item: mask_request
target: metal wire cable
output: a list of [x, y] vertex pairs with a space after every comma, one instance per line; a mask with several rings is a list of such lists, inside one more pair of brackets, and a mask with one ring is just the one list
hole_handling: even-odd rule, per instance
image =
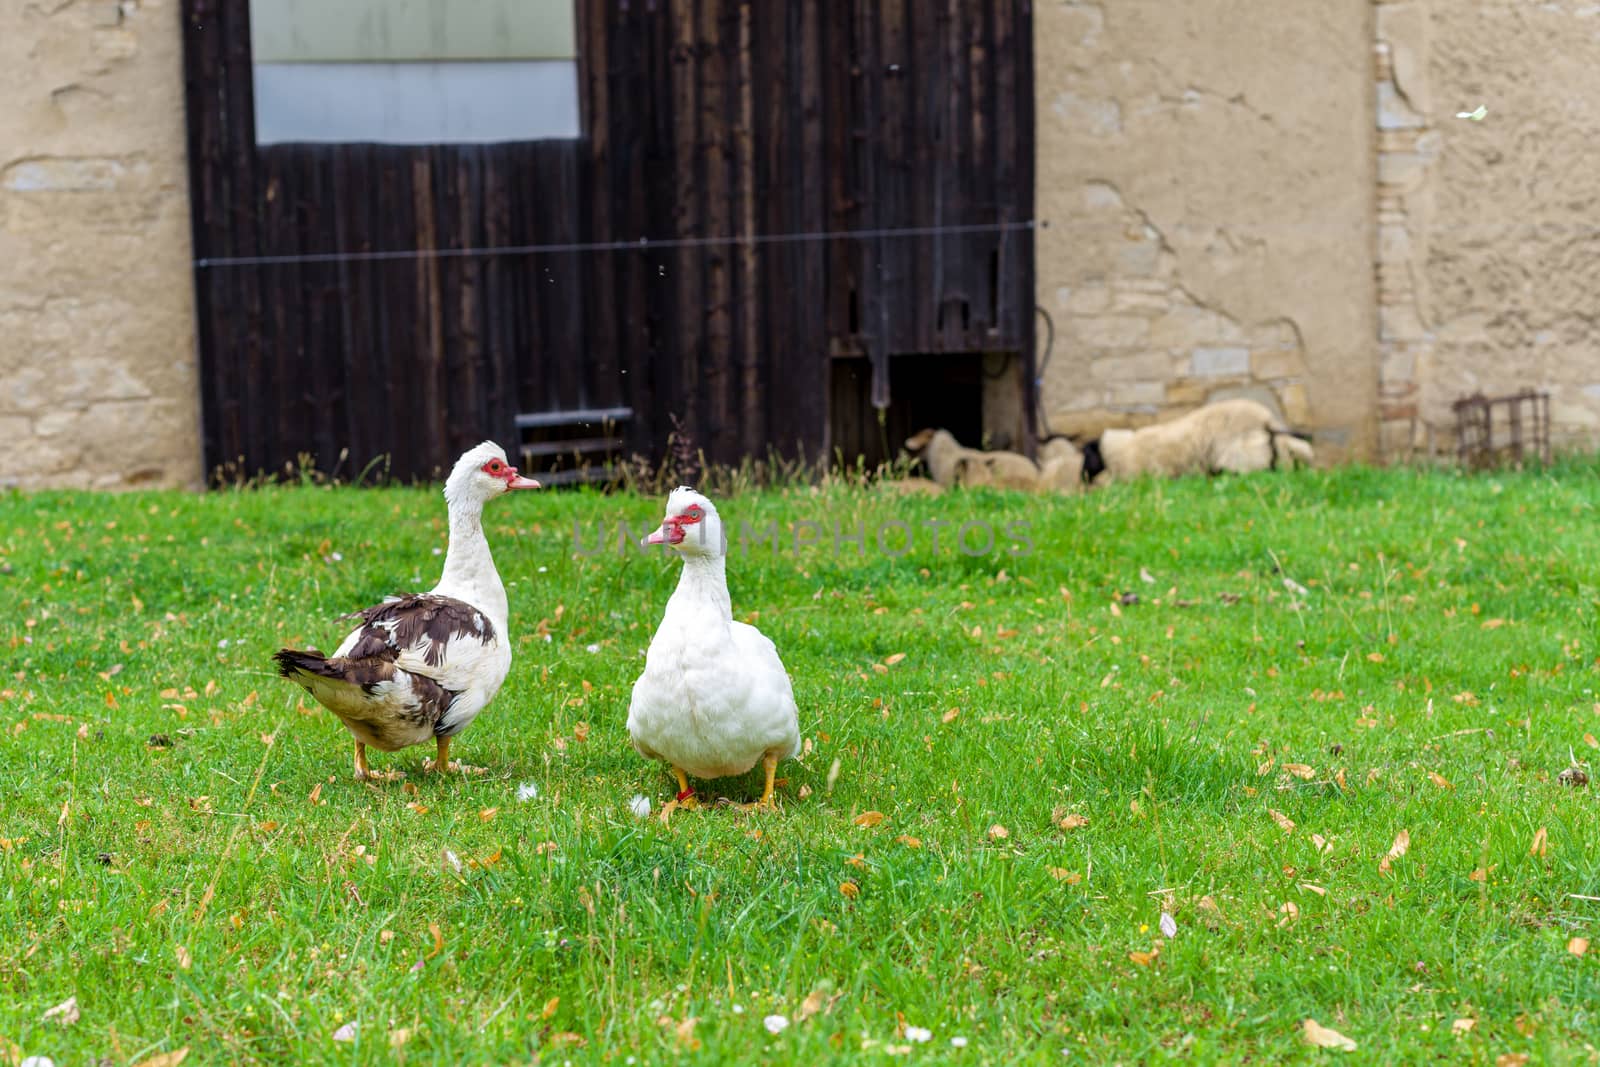
[[896, 238], [1032, 230], [1049, 224], [1031, 219], [1022, 221], [958, 225], [790, 233], [653, 239], [645, 238], [629, 241], [580, 242], [453, 249], [413, 249], [364, 252], [333, 252], [270, 256], [206, 257], [193, 260], [194, 268], [201, 269], [319, 263], [376, 262], [588, 252], [657, 250], [745, 245], [770, 245], [844, 239]]

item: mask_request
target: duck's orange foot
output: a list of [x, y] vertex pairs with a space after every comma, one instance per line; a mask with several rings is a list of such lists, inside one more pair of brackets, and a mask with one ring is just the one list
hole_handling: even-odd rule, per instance
[[700, 807], [695, 790], [691, 787], [684, 771], [674, 766], [672, 769], [679, 786], [679, 790], [675, 797], [675, 803], [680, 810], [694, 810]]
[[362, 769], [358, 769], [355, 775], [356, 780], [372, 782], [390, 782], [403, 780], [406, 776], [405, 772], [395, 769], [384, 771], [376, 771], [369, 767]]
[[435, 759], [424, 759], [424, 770], [429, 773], [441, 773], [446, 772], [473, 775], [482, 775], [487, 773], [488, 769], [484, 767], [469, 765], [459, 761], [450, 761], [443, 763]]

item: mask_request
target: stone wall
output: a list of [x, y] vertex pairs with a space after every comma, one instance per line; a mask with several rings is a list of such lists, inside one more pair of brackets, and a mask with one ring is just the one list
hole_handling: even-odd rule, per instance
[[[1453, 438], [1452, 401], [1470, 393], [1505, 394], [1529, 386], [1550, 391], [1553, 444], [1593, 448], [1600, 438], [1600, 318], [1595, 296], [1600, 286], [1600, 6], [1585, 0], [1378, 0], [1376, 11], [1379, 256], [1384, 436], [1388, 454], [1448, 450]], [[1485, 107], [1481, 121], [1456, 116]]]
[[0, 486], [80, 486], [197, 485], [201, 480], [179, 18], [174, 0], [0, 0], [0, 383]]
[[1329, 460], [1372, 456], [1376, 444], [1378, 361], [1374, 275], [1372, 12], [1366, 4], [1298, 4], [1270, 12], [1232, 0], [1119, 0], [1115, 3], [1042, 1], [1035, 6], [1037, 101], [1037, 216], [1049, 224], [1038, 236], [1039, 302], [1054, 320], [1056, 340], [1043, 385], [1043, 405], [1052, 430], [1075, 433], [1163, 418], [1222, 395], [1255, 395], [1316, 435], [1320, 455]]

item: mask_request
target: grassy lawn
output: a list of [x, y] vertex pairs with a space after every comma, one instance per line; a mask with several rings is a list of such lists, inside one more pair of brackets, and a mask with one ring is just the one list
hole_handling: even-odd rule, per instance
[[[510, 596], [517, 657], [501, 697], [458, 739], [454, 754], [490, 773], [442, 780], [421, 774], [422, 748], [373, 758], [406, 782], [357, 784], [343, 727], [270, 670], [280, 644], [333, 645], [348, 627], [334, 616], [437, 579], [445, 513], [435, 490], [286, 488], [204, 495], [0, 495], [0, 1064], [36, 1054], [62, 1064], [135, 1063], [188, 1048], [188, 1062], [776, 1063], [1141, 1061], [1595, 1063], [1600, 1036], [1600, 947], [1580, 953], [1600, 927], [1600, 789], [1559, 777], [1596, 757], [1600, 466], [1585, 460], [1540, 473], [1483, 476], [1363, 470], [1118, 486], [1086, 497], [1045, 500], [984, 490], [916, 500], [841, 486], [761, 491], [719, 501], [727, 522], [823, 523], [825, 544], [795, 553], [754, 545], [728, 562], [736, 617], [759, 619], [793, 674], [808, 754], [784, 766], [777, 813], [749, 815], [728, 806], [658, 818], [674, 786], [626, 742], [627, 695], [679, 568], [658, 555], [574, 552], [620, 522], [654, 525], [662, 500], [581, 493], [524, 494], [490, 505], [488, 532]], [[965, 556], [920, 526], [908, 555], [878, 555], [870, 533], [880, 522], [985, 521], [1003, 534], [990, 554]], [[1307, 1018], [1349, 1037], [1355, 1052], [1319, 1051], [1302, 1037]], [[867, 553], [831, 545], [833, 523], [867, 526]], [[1026, 522], [1033, 554], [1012, 555], [1004, 526]], [[760, 792], [756, 775], [716, 786], [739, 801]], [[74, 995], [80, 1017], [69, 1027], [43, 1014]], [[648, 820], [629, 811], [636, 793], [652, 800]]]

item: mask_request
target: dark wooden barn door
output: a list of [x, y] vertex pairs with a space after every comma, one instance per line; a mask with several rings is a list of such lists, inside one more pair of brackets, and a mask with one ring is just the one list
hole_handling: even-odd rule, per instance
[[832, 360], [867, 359], [881, 401], [894, 355], [1032, 351], [1032, 57], [1028, 0], [847, 0], [576, 0], [583, 137], [577, 140], [454, 146], [255, 145], [248, 0], [183, 0], [206, 463], [273, 470], [306, 454], [348, 474], [384, 456], [395, 476], [430, 476], [484, 436], [512, 445], [518, 414], [629, 408], [628, 450], [658, 456], [675, 424], [716, 462], [776, 451], [818, 457], [828, 445]]

